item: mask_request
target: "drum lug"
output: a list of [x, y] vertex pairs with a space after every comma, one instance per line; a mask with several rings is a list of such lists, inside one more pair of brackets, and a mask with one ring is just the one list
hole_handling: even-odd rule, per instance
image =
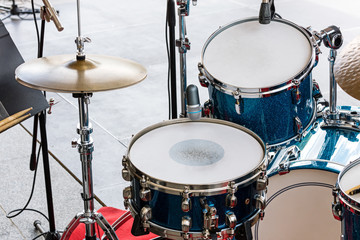
[[299, 117], [295, 117], [294, 120], [295, 130], [294, 128], [295, 132], [297, 132], [298, 135], [301, 136], [301, 133], [303, 129], [303, 126], [301, 121]]
[[240, 95], [239, 91], [235, 91], [233, 94], [233, 95], [235, 99], [235, 109], [236, 113], [240, 115], [242, 114], [244, 110], [243, 109], [243, 102]]
[[143, 175], [141, 180], [140, 183], [140, 184], [142, 188], [140, 191], [140, 198], [141, 200], [146, 202], [151, 201], [152, 198], [151, 191], [148, 186], [147, 181], [144, 175]]
[[217, 209], [213, 206], [209, 206], [209, 204], [207, 202], [206, 198], [203, 198], [199, 200], [203, 208], [204, 226], [204, 229], [209, 231], [212, 232], [216, 231], [218, 228], [218, 223], [219, 217], [217, 214]]
[[257, 181], [256, 186], [256, 190], [259, 191], [265, 190], [268, 184], [268, 176], [267, 178], [266, 173], [265, 171], [261, 173], [259, 179]]
[[132, 180], [130, 172], [127, 168], [127, 157], [125, 156], [123, 156], [122, 163], [123, 167], [122, 172], [122, 176], [125, 181], [130, 181]]
[[210, 99], [208, 100], [204, 103], [204, 105], [203, 109], [205, 117], [212, 118], [213, 118], [213, 104], [211, 100]]
[[189, 191], [189, 188], [187, 187], [185, 187], [183, 192], [182, 194], [183, 200], [182, 198], [181, 208], [183, 212], [188, 212], [190, 211], [192, 206], [190, 196], [191, 195]]
[[144, 206], [141, 210], [140, 212], [140, 216], [141, 222], [145, 233], [146, 232], [149, 230], [150, 226], [149, 222], [147, 221], [151, 220], [152, 216], [152, 211], [150, 207], [148, 206]]
[[129, 207], [129, 200], [132, 199], [133, 194], [132, 193], [133, 191], [131, 186], [126, 187], [123, 191], [124, 205], [125, 209], [128, 209]]
[[191, 217], [187, 216], [183, 216], [185, 217], [182, 217], [182, 221], [181, 224], [183, 233], [182, 236], [184, 240], [186, 240], [190, 239], [190, 235], [189, 232], [191, 228], [192, 224], [192, 222]]
[[234, 208], [237, 204], [237, 196], [236, 198], [235, 194], [237, 190], [237, 188], [233, 185], [235, 185], [235, 181], [234, 183], [233, 181], [229, 183], [228, 188], [228, 193], [226, 197], [226, 206], [230, 208]]
[[266, 206], [266, 201], [265, 196], [259, 195], [261, 194], [257, 194], [254, 196], [255, 204], [255, 208], [262, 210], [264, 210]]
[[340, 188], [334, 187], [332, 191], [332, 194], [334, 198], [334, 200], [332, 204], [332, 211], [333, 215], [336, 220], [342, 221], [342, 208], [340, 203], [338, 199], [339, 189]]
[[199, 82], [202, 87], [206, 87], [206, 89], [209, 85], [209, 83], [205, 75], [204, 69], [202, 64], [200, 63], [198, 63], [198, 68], [199, 72], [198, 76]]
[[313, 98], [314, 96], [316, 103], [317, 101], [317, 100], [323, 97], [322, 93], [321, 92], [319, 84], [314, 80], [316, 79], [313, 79]]
[[230, 239], [234, 236], [235, 232], [235, 230], [234, 230], [236, 226], [237, 222], [237, 220], [236, 215], [232, 212], [230, 211], [226, 213], [226, 220], [225, 218], [226, 224], [229, 228], [227, 231], [228, 238], [230, 238]]
[[293, 104], [299, 104], [301, 100], [301, 93], [298, 86], [296, 86], [292, 91]]

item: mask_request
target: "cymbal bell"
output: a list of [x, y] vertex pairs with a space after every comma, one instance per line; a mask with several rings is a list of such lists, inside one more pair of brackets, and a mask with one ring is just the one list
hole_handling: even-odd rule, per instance
[[334, 72], [335, 78], [340, 87], [348, 94], [360, 101], [360, 37], [358, 37], [353, 40], [347, 45], [345, 47], [340, 53], [337, 57], [335, 63], [334, 68]]
[[45, 91], [73, 93], [87, 93], [110, 90], [127, 87], [138, 83], [147, 77], [147, 71], [143, 66], [133, 61], [117, 57], [97, 55], [86, 55], [86, 60], [77, 60], [75, 55], [60, 55], [35, 59], [21, 64], [15, 71], [15, 76], [17, 81], [26, 86], [32, 88]]

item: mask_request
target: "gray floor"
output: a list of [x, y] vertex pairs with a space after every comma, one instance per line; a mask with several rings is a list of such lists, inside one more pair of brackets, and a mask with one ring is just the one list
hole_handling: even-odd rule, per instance
[[[123, 209], [122, 189], [128, 185], [121, 177], [121, 160], [132, 135], [149, 125], [168, 119], [167, 86], [167, 61], [164, 31], [165, 27], [165, 13], [166, 1], [161, 0], [118, 1], [114, 0], [102, 1], [89, 0], [81, 2], [82, 35], [93, 39], [85, 48], [87, 53], [118, 56], [136, 61], [147, 68], [148, 76], [144, 81], [131, 87], [119, 90], [97, 93], [92, 96], [90, 107], [90, 115], [94, 130], [93, 136], [95, 148], [93, 162], [94, 188], [96, 194], [105, 205]], [[0, 239], [31, 239], [37, 235], [31, 224], [40, 216], [30, 213], [24, 213], [12, 220], [5, 218], [5, 214], [14, 209], [22, 207], [29, 196], [33, 174], [28, 169], [28, 161], [31, 145], [31, 137], [24, 129], [32, 130], [32, 119], [23, 123], [24, 128], [17, 126], [0, 135], [1, 188], [0, 201], [1, 212], [0, 219]], [[190, 7], [190, 16], [186, 18], [188, 38], [191, 42], [191, 50], [187, 53], [188, 82], [199, 86], [197, 78], [197, 64], [200, 60], [201, 52], [204, 43], [213, 32], [219, 27], [235, 20], [257, 15], [261, 1], [247, 0], [199, 0], [197, 7]], [[344, 45], [360, 34], [360, 3], [355, 0], [337, 1], [333, 0], [303, 1], [280, 0], [276, 2], [277, 13], [301, 26], [311, 26], [315, 30], [320, 30], [330, 25], [335, 25], [341, 28], [344, 38]], [[56, 102], [52, 114], [48, 116], [47, 126], [49, 147], [50, 152], [77, 177], [81, 180], [81, 167], [78, 152], [70, 147], [70, 143], [73, 138], [77, 138], [76, 127], [78, 120], [77, 101], [69, 94], [48, 93], [48, 98], [54, 97]], [[52, 179], [57, 226], [59, 230], [63, 229], [72, 217], [83, 209], [80, 197], [81, 185], [51, 157]], [[76, 8], [76, 0], [52, 0], [52, 5], [60, 11], [60, 18], [65, 30], [58, 33], [51, 22], [46, 25], [44, 56], [76, 53], [74, 40], [77, 35]], [[36, 36], [33, 22], [12, 17], [4, 22], [25, 61], [36, 58]], [[319, 83], [324, 96], [328, 99], [329, 90], [328, 63], [328, 49], [321, 47], [323, 53], [320, 57], [320, 63], [313, 71], [313, 76]], [[29, 205], [46, 213], [43, 177], [40, 165], [33, 202]], [[339, 88], [338, 104], [358, 106], [358, 101], [350, 97]], [[201, 103], [208, 99], [207, 90], [200, 87]], [[0, 4], [11, 4], [3, 0]], [[147, 159], [153, 162], [157, 159]], [[26, 0], [25, 5], [30, 6]]]

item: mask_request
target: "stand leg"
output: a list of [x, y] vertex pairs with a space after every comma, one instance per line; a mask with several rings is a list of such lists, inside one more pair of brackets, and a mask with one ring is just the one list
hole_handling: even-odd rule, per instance
[[51, 180], [49, 162], [48, 150], [47, 139], [45, 121], [45, 113], [41, 111], [39, 118], [40, 127], [40, 131], [42, 147], [43, 163], [44, 167], [44, 171], [45, 185], [47, 201], [48, 212], [49, 224], [49, 233], [46, 238], [47, 239], [52, 240], [59, 239], [59, 235], [56, 231], [55, 225], [55, 221], [53, 205], [52, 191], [51, 184]]

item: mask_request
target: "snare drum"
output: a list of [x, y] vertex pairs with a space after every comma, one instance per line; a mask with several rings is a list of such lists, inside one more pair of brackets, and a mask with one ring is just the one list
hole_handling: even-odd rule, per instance
[[[341, 220], [341, 230], [342, 234], [341, 239], [346, 240], [356, 240], [360, 239], [360, 196], [359, 192], [360, 178], [360, 160], [356, 160], [344, 168], [344, 169], [340, 174], [337, 183], [337, 194], [339, 202], [334, 205], [334, 215], [337, 219]], [[355, 190], [355, 193], [349, 193], [349, 190]]]
[[202, 61], [199, 65], [199, 77], [201, 85], [208, 87], [210, 100], [208, 104], [210, 111], [215, 118], [227, 120], [245, 126], [258, 134], [268, 145], [279, 144], [299, 136], [314, 119], [315, 110], [313, 96], [313, 82], [311, 73], [315, 63], [315, 51], [313, 47], [313, 40], [305, 30], [291, 22], [281, 19], [275, 19], [268, 25], [259, 24], [257, 17], [234, 22], [219, 29], [211, 35], [205, 44], [202, 51]]
[[185, 119], [177, 119], [163, 122], [147, 128], [135, 135], [130, 144], [127, 155], [123, 161], [123, 178], [130, 181], [132, 185], [124, 190], [125, 206], [129, 207], [136, 220], [140, 219], [138, 228], [148, 230], [163, 237], [173, 239], [198, 239], [218, 233], [221, 238], [231, 237], [244, 227], [254, 225], [264, 209], [265, 193], [267, 182], [265, 171], [267, 163], [264, 144], [259, 137], [249, 130], [234, 123], [213, 119], [202, 119], [198, 121], [192, 121]]
[[338, 240], [341, 232], [340, 223], [334, 219], [330, 204], [333, 200], [332, 189], [335, 185], [338, 175], [346, 165], [360, 157], [360, 140], [359, 123], [360, 110], [356, 107], [344, 106], [338, 106], [340, 118], [333, 124], [328, 117], [318, 118], [312, 126], [308, 128], [302, 141], [278, 150], [274, 158], [268, 165], [269, 184], [267, 194], [268, 198], [265, 218], [258, 225], [255, 229], [255, 239], [263, 240], [284, 239], [298, 240], [303, 239], [316, 240], [321, 239]]

